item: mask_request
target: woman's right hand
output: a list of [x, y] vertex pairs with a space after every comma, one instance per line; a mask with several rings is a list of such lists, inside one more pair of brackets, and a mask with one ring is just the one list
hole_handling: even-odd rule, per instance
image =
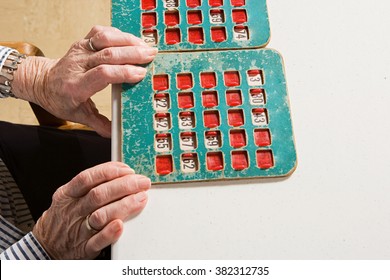
[[[92, 259], [99, 255], [100, 251], [104, 248], [118, 240], [123, 230], [123, 221], [137, 214], [145, 207], [147, 200], [146, 192], [151, 186], [151, 180], [144, 176], [135, 174], [129, 166], [118, 162], [109, 162], [94, 167], [81, 172], [68, 183], [59, 188], [54, 194], [51, 206], [41, 217], [37, 222], [33, 230], [34, 235], [52, 258], [57, 259]], [[87, 228], [88, 222], [92, 230]]]

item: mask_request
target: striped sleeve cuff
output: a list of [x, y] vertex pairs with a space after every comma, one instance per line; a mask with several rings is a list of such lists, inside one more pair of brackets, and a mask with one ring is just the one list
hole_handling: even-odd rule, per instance
[[22, 239], [15, 243], [0, 254], [0, 259], [5, 260], [50, 260], [50, 258], [38, 241], [30, 231], [29, 233], [22, 238]]
[[3, 65], [9, 54], [16, 51], [16, 50], [6, 47], [0, 46], [0, 70], [2, 69]]

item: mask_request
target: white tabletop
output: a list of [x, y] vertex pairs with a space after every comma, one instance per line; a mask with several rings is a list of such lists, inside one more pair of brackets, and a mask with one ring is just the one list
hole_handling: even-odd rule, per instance
[[271, 28], [271, 40], [268, 47], [278, 50], [284, 58], [298, 158], [298, 166], [292, 176], [283, 179], [187, 184], [152, 188], [149, 192], [149, 201], [145, 210], [138, 216], [126, 222], [123, 236], [113, 247], [113, 259], [378, 259], [390, 257], [390, 34], [390, 2], [386, 0], [369, 1], [363, 0], [297, 0], [293, 1], [269, 0], [268, 4]]

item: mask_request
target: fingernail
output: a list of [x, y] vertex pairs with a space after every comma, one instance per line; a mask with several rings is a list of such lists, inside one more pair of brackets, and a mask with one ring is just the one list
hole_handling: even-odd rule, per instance
[[134, 197], [138, 202], [142, 202], [146, 200], [147, 199], [147, 195], [146, 192], [143, 191], [143, 192], [136, 193], [134, 196]]
[[141, 177], [137, 179], [137, 184], [140, 190], [141, 189], [149, 189], [151, 184], [151, 180], [149, 178], [145, 177]]

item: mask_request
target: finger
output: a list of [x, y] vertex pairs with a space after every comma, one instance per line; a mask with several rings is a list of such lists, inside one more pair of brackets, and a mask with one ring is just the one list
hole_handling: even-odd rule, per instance
[[124, 176], [131, 174], [134, 174], [134, 170], [127, 165], [123, 163], [119, 162], [107, 162], [88, 169], [81, 172], [68, 183], [63, 186], [62, 190], [65, 195], [72, 197], [77, 198], [81, 197], [85, 195], [93, 188], [105, 182]]
[[91, 68], [95, 67], [101, 64], [121, 65], [126, 64], [145, 64], [151, 62], [155, 57], [158, 51], [157, 48], [133, 46], [127, 47], [112, 47], [103, 49], [89, 56], [88, 63], [88, 67]]
[[85, 38], [88, 39], [95, 35], [96, 33], [101, 32], [117, 32], [120, 30], [114, 27], [108, 26], [96, 25], [92, 27], [88, 34], [87, 34]]
[[105, 138], [110, 138], [111, 136], [111, 122], [106, 116], [99, 114], [95, 115], [93, 115], [88, 118], [85, 123], [86, 125], [90, 127], [97, 133], [101, 136]]
[[123, 221], [132, 217], [139, 213], [146, 206], [147, 200], [147, 193], [143, 191], [132, 195], [127, 196], [122, 199], [98, 209], [91, 214], [89, 218], [89, 224], [95, 229], [99, 230], [105, 227], [111, 220], [119, 219]]
[[100, 231], [89, 239], [86, 244], [85, 249], [86, 254], [87, 258], [94, 258], [105, 248], [118, 240], [123, 231], [123, 223], [120, 219], [116, 219], [110, 223]]
[[[114, 27], [106, 26], [101, 26], [97, 25], [92, 28], [85, 38], [86, 39], [92, 38], [93, 44], [95, 48], [99, 50], [104, 48], [116, 46], [148, 46], [143, 40], [130, 33], [123, 32], [118, 29]], [[88, 40], [85, 41], [88, 43]]]
[[123, 197], [138, 193], [149, 189], [151, 185], [150, 179], [144, 176], [136, 174], [137, 175], [130, 175], [124, 176], [102, 184], [90, 190], [88, 194], [80, 200], [82, 207], [82, 213], [88, 214], [103, 206], [104, 206], [123, 198]]
[[86, 88], [80, 89], [80, 94], [84, 94], [88, 95], [83, 97], [87, 99], [92, 96], [94, 93], [102, 90], [108, 86], [108, 84], [133, 83], [136, 83], [140, 81], [145, 77], [147, 70], [142, 67], [131, 65], [112, 65], [102, 64], [87, 71], [84, 76], [84, 81], [82, 84]]

